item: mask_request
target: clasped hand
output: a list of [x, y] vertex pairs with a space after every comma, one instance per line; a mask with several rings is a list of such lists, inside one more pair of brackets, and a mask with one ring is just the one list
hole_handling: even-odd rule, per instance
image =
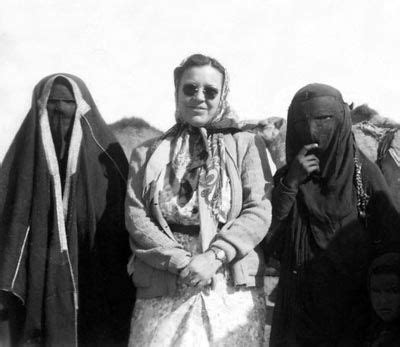
[[189, 264], [181, 271], [179, 276], [181, 281], [192, 287], [202, 287], [210, 284], [212, 279], [216, 272], [222, 264], [222, 262], [216, 259], [214, 253], [211, 251], [207, 251], [204, 253], [193, 256]]

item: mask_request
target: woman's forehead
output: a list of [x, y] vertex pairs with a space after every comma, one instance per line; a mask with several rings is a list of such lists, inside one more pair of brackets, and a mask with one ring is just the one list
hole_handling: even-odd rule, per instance
[[203, 66], [194, 66], [187, 69], [184, 72], [181, 79], [181, 85], [183, 81], [191, 81], [206, 84], [218, 85], [222, 85], [223, 77], [222, 73], [210, 65], [205, 65]]

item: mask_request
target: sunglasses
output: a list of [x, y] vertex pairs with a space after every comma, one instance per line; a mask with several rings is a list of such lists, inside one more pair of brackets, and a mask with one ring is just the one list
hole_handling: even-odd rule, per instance
[[195, 84], [184, 84], [182, 88], [182, 90], [185, 96], [191, 97], [195, 95], [202, 89], [204, 94], [205, 98], [209, 100], [213, 100], [218, 95], [219, 91], [218, 89], [210, 86], [206, 86], [202, 88]]

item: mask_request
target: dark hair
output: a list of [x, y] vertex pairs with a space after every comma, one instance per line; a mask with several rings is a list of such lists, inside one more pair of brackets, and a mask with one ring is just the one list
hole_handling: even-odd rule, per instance
[[375, 267], [377, 268], [372, 269], [370, 273], [370, 277], [374, 276], [372, 275], [390, 274], [394, 274], [398, 276], [400, 279], [400, 268], [396, 265], [390, 264], [387, 265], [382, 265]]
[[225, 70], [223, 66], [215, 59], [205, 55], [201, 54], [193, 54], [186, 59], [182, 64], [174, 69], [174, 80], [175, 88], [178, 89], [183, 73], [188, 69], [192, 67], [197, 67], [209, 65], [213, 67], [217, 70], [222, 73], [224, 80], [225, 78]]
[[375, 259], [370, 267], [368, 277], [368, 288], [370, 287], [371, 277], [375, 275], [394, 274], [400, 279], [400, 253], [389, 252], [380, 256]]

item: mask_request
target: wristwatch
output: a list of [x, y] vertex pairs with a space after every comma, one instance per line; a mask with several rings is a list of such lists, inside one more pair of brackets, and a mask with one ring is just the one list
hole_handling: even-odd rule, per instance
[[212, 247], [208, 249], [213, 252], [215, 256], [216, 259], [220, 261], [224, 264], [225, 263], [227, 259], [226, 254], [222, 249], [214, 247]]

